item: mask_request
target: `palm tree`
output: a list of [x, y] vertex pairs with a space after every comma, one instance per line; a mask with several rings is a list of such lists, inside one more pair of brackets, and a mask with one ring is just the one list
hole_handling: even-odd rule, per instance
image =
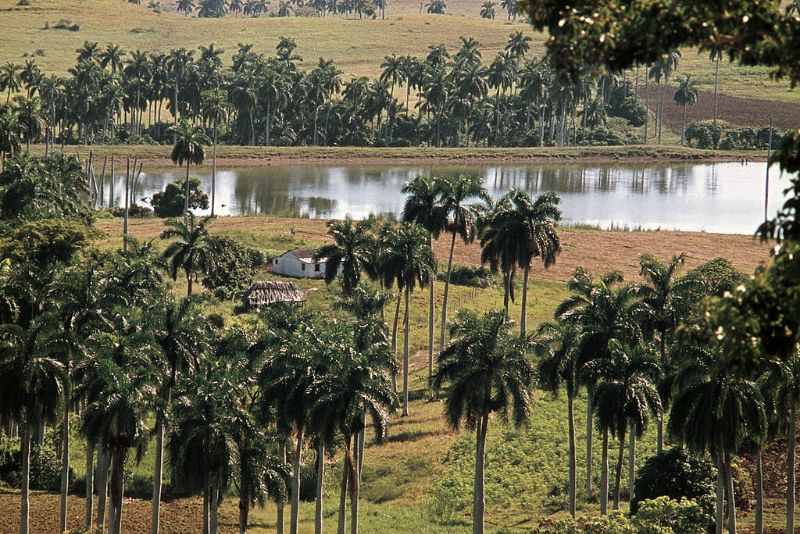
[[762, 441], [768, 430], [768, 423], [764, 400], [757, 383], [745, 376], [736, 368], [729, 365], [718, 347], [715, 333], [701, 332], [698, 340], [689, 335], [683, 346], [686, 354], [675, 379], [675, 394], [671, 405], [668, 429], [671, 435], [681, 444], [697, 454], [710, 454], [717, 465], [717, 485], [716, 534], [722, 534], [724, 519], [724, 498], [728, 495], [728, 529], [731, 534], [736, 533], [736, 511], [731, 463], [732, 456], [739, 451], [745, 440]]
[[433, 382], [434, 388], [438, 390], [447, 385], [445, 401], [445, 416], [450, 427], [457, 430], [463, 422], [468, 429], [476, 431], [476, 453], [473, 514], [473, 534], [482, 534], [484, 530], [484, 472], [486, 439], [490, 414], [498, 412], [506, 417], [510, 410], [512, 420], [518, 428], [528, 420], [532, 402], [531, 388], [534, 377], [534, 371], [526, 357], [527, 342], [509, 332], [509, 324], [503, 311], [492, 311], [480, 316], [461, 310], [451, 326], [451, 342], [440, 354], [438, 360], [438, 370]]
[[177, 302], [169, 298], [157, 305], [151, 326], [153, 335], [162, 352], [162, 368], [166, 371], [159, 389], [159, 401], [156, 412], [156, 445], [153, 482], [151, 533], [158, 534], [160, 522], [160, 505], [162, 489], [163, 467], [164, 432], [168, 412], [170, 407], [172, 391], [176, 384], [178, 377], [184, 374], [191, 376], [198, 363], [210, 350], [207, 340], [208, 329], [206, 319], [198, 313], [190, 299]]
[[183, 12], [187, 16], [195, 10], [195, 5], [193, 0], [178, 0], [176, 7], [179, 12]]
[[663, 124], [663, 120], [664, 98], [667, 85], [673, 73], [677, 70], [679, 61], [681, 57], [680, 51], [674, 50], [664, 55], [654, 64], [649, 73], [649, 77], [655, 79], [659, 87], [659, 92], [656, 116], [657, 122], [656, 126], [657, 132], [657, 142], [661, 144], [661, 136]]
[[[630, 286], [620, 286], [622, 275], [615, 272], [608, 273], [597, 280], [593, 280], [590, 274], [578, 268], [566, 286], [572, 294], [557, 307], [554, 316], [559, 320], [580, 329], [581, 334], [578, 347], [580, 361], [586, 363], [596, 360], [610, 358], [610, 342], [614, 340], [634, 345], [641, 336], [641, 324], [644, 312], [637, 298], [636, 289]], [[592, 454], [594, 407], [592, 400], [592, 393], [597, 382], [590, 375], [583, 378], [589, 393], [587, 406], [586, 449], [586, 492], [591, 495], [592, 479]], [[607, 451], [607, 441], [603, 448]]]
[[[83, 415], [83, 431], [89, 440], [102, 446], [111, 459], [110, 506], [108, 513], [109, 534], [121, 534], [122, 512], [124, 485], [124, 469], [130, 449], [135, 447], [137, 460], [141, 459], [148, 440], [147, 416], [154, 404], [157, 393], [155, 385], [155, 374], [157, 370], [153, 363], [156, 359], [157, 349], [148, 339], [136, 318], [116, 318], [113, 332], [96, 335], [90, 339], [87, 348], [88, 357], [81, 370], [85, 378], [84, 388], [87, 402]], [[98, 521], [102, 524], [105, 519], [101, 517]]]
[[[723, 53], [722, 47], [711, 47], [710, 60], [715, 63], [714, 83], [713, 102], [712, 109], [713, 131], [713, 145], [715, 149], [717, 149], [719, 137], [717, 129], [718, 109], [718, 97], [719, 75], [719, 68]], [[797, 7], [796, 3], [792, 6]]]
[[521, 31], [517, 31], [510, 35], [504, 50], [514, 61], [516, 65], [525, 56], [530, 49], [530, 42], [532, 41], [531, 37], [524, 35]]
[[212, 167], [211, 190], [211, 211], [210, 213], [213, 217], [215, 213], [216, 171], [216, 161], [219, 127], [220, 124], [224, 124], [227, 118], [229, 110], [228, 97], [227, 93], [221, 89], [217, 89], [202, 93], [202, 102], [203, 116], [205, 120], [211, 122], [213, 130], [212, 147]]
[[185, 121], [181, 121], [181, 123], [171, 129], [176, 138], [170, 157], [173, 163], [180, 165], [186, 164], [185, 195], [185, 211], [188, 215], [189, 211], [190, 183], [189, 178], [190, 164], [201, 165], [205, 160], [205, 146], [210, 142], [205, 134], [201, 129], [194, 126]]
[[4, 65], [0, 66], [0, 91], [7, 91], [6, 105], [10, 102], [12, 92], [17, 92], [21, 90], [22, 86], [22, 66], [7, 61]]
[[213, 259], [213, 250], [210, 245], [209, 240], [210, 235], [206, 227], [213, 217], [204, 217], [198, 220], [193, 213], [188, 212], [183, 220], [171, 220], [166, 222], [167, 227], [160, 236], [161, 239], [178, 239], [168, 245], [163, 254], [163, 258], [169, 261], [169, 268], [172, 278], [176, 281], [179, 270], [184, 270], [187, 282], [187, 296], [192, 296], [193, 280], [195, 274], [211, 267]]
[[39, 139], [46, 127], [46, 122], [44, 114], [41, 107], [41, 99], [37, 96], [31, 96], [29, 97], [19, 96], [15, 98], [15, 110], [25, 139], [27, 151], [30, 151], [31, 142]]
[[[561, 249], [560, 239], [556, 229], [557, 224], [561, 217], [561, 213], [558, 204], [560, 200], [556, 193], [546, 193], [532, 200], [526, 192], [518, 189], [513, 189], [502, 198], [483, 231], [507, 246], [500, 245], [499, 253], [510, 253], [509, 262], [513, 270], [518, 266], [523, 269], [523, 283], [520, 327], [522, 336], [526, 336], [527, 314], [527, 294], [528, 280], [532, 261], [538, 256], [546, 269], [553, 265]], [[482, 234], [481, 241], [482, 245], [486, 240], [486, 236]], [[515, 248], [517, 252], [506, 250], [511, 247]], [[511, 235], [499, 235], [506, 232]]]
[[22, 126], [17, 115], [10, 106], [0, 107], [0, 172], [5, 171], [5, 160], [7, 155], [13, 155], [19, 151], [21, 147], [21, 138]]
[[533, 341], [534, 350], [539, 358], [539, 383], [541, 387], [556, 396], [562, 386], [566, 388], [567, 402], [569, 460], [569, 479], [568, 483], [569, 511], [574, 518], [576, 513], [577, 473], [575, 430], [573, 405], [580, 386], [579, 377], [583, 362], [579, 361], [578, 356], [579, 330], [573, 326], [561, 323], [545, 323], [539, 327]]
[[495, 5], [492, 1], [487, 1], [482, 4], [481, 8], [480, 13], [481, 18], [488, 19], [495, 19]]
[[403, 417], [408, 416], [409, 378], [410, 295], [418, 285], [422, 288], [429, 284], [434, 275], [436, 269], [435, 262], [429, 243], [429, 234], [421, 227], [403, 224], [395, 235], [395, 240], [391, 243], [382, 263], [384, 282], [389, 288], [394, 282], [403, 293], [405, 302], [404, 323], [403, 395]]
[[45, 422], [54, 420], [64, 396], [65, 371], [63, 363], [53, 354], [53, 347], [62, 345], [56, 326], [52, 322], [44, 318], [36, 320], [25, 328], [15, 324], [0, 325], [0, 419], [15, 421], [19, 424], [22, 456], [21, 489], [20, 534], [29, 534], [30, 501], [29, 497], [31, 445], [35, 428]]
[[[618, 439], [619, 443], [614, 490], [614, 509], [619, 510], [621, 478], [626, 432], [630, 429], [629, 488], [632, 493], [634, 485], [635, 448], [636, 438], [641, 436], [646, 428], [651, 413], [659, 417], [662, 410], [661, 399], [655, 384], [660, 372], [659, 366], [646, 347], [632, 347], [614, 339], [609, 342], [610, 358], [594, 360], [588, 364], [587, 372], [598, 376], [600, 380], [592, 395], [599, 428], [605, 433], [609, 433]], [[601, 499], [605, 494], [606, 502], [601, 501], [601, 506], [607, 505], [607, 489], [601, 488]], [[605, 468], [605, 484], [608, 482], [607, 468]], [[604, 450], [604, 468], [607, 461], [607, 454]]]
[[681, 145], [683, 145], [685, 140], [687, 106], [692, 106], [697, 102], [699, 90], [697, 81], [691, 78], [691, 74], [684, 74], [679, 81], [678, 88], [674, 95], [674, 102], [683, 108], [683, 119], [681, 135]]
[[[403, 208], [402, 219], [405, 222], [419, 225], [428, 232], [428, 244], [432, 251], [433, 238], [438, 239], [439, 235], [446, 229], [446, 217], [439, 204], [435, 180], [425, 176], [419, 176], [404, 185], [402, 192], [408, 196]], [[428, 373], [429, 385], [433, 374], [434, 328], [434, 283], [435, 277], [431, 277], [429, 285], [429, 308], [428, 319], [429, 323], [428, 350]]]
[[314, 255], [315, 261], [326, 258], [325, 282], [330, 285], [340, 273], [342, 288], [345, 294], [351, 293], [359, 284], [366, 260], [366, 252], [370, 239], [371, 222], [366, 220], [355, 222], [349, 216], [343, 221], [332, 221], [328, 223], [328, 234], [334, 242], [319, 248]]
[[440, 349], [444, 349], [447, 327], [447, 311], [450, 280], [456, 238], [460, 237], [465, 244], [475, 241], [479, 212], [477, 205], [469, 203], [480, 200], [487, 202], [489, 198], [479, 176], [461, 176], [455, 177], [443, 177], [435, 178], [434, 184], [441, 212], [446, 219], [445, 228], [451, 235], [451, 241], [448, 259], [448, 265], [443, 296], [443, 303], [440, 340]]
[[[651, 255], [643, 255], [640, 259], [640, 275], [646, 282], [636, 288], [647, 313], [647, 326], [657, 337], [660, 359], [664, 377], [670, 376], [668, 347], [680, 321], [686, 317], [689, 308], [694, 300], [692, 293], [698, 284], [691, 277], [681, 277], [680, 272], [685, 262], [685, 254], [672, 256], [669, 262], [664, 262]], [[663, 451], [663, 419], [659, 417], [657, 445], [658, 452]], [[667, 403], [669, 399], [669, 384], [665, 383], [662, 389], [662, 402]]]

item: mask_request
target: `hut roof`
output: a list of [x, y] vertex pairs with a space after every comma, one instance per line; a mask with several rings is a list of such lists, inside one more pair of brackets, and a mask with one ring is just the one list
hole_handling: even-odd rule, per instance
[[244, 303], [249, 308], [256, 308], [264, 306], [268, 306], [276, 302], [301, 303], [307, 301], [307, 294], [302, 290], [292, 281], [271, 281], [258, 281], [254, 283], [244, 296]]

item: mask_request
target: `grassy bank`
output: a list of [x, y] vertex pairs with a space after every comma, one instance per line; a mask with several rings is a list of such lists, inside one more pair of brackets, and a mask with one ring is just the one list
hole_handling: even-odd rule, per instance
[[[765, 153], [758, 151], [724, 151], [704, 150], [675, 146], [632, 145], [628, 146], [513, 148], [440, 148], [420, 147], [398, 148], [336, 147], [258, 147], [225, 145], [218, 147], [218, 164], [232, 166], [295, 164], [384, 163], [535, 163], [596, 162], [600, 163], [639, 162], [705, 161], [709, 162], [738, 160], [744, 158], [751, 160], [765, 159]], [[87, 158], [91, 152], [100, 166], [105, 156], [138, 158], [152, 165], [172, 165], [169, 156], [172, 147], [160, 145], [96, 145], [92, 146], [74, 145], [64, 147], [64, 152]], [[45, 147], [41, 145], [33, 147], [34, 152], [43, 153]], [[211, 164], [210, 155], [207, 155], [206, 166]]]

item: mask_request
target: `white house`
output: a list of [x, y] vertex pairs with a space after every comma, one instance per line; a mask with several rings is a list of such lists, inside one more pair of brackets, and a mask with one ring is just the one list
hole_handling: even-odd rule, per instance
[[277, 274], [294, 277], [305, 278], [323, 278], [326, 270], [326, 259], [322, 258], [318, 261], [314, 261], [313, 257], [316, 251], [313, 249], [301, 249], [297, 248], [286, 252], [272, 260], [272, 271]]

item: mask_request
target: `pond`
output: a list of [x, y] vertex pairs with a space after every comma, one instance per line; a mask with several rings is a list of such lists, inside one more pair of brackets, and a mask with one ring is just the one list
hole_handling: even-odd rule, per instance
[[[610, 228], [682, 230], [751, 234], [763, 219], [766, 163], [723, 163], [603, 164], [474, 165], [466, 166], [382, 165], [298, 165], [226, 168], [218, 168], [216, 213], [220, 215], [270, 215], [321, 218], [365, 217], [371, 213], [398, 217], [405, 198], [400, 191], [404, 183], [420, 174], [448, 175], [473, 174], [481, 176], [491, 196], [496, 199], [513, 186], [535, 195], [552, 190], [560, 195], [565, 223]], [[176, 167], [167, 169], [144, 169], [135, 196], [146, 204], [152, 195], [186, 172]], [[769, 192], [769, 212], [771, 217], [782, 203], [782, 192], [788, 181], [774, 167], [771, 172]], [[210, 168], [204, 167], [191, 172], [201, 179], [203, 188], [208, 192], [210, 185]], [[122, 204], [123, 176], [115, 179], [114, 204]]]

